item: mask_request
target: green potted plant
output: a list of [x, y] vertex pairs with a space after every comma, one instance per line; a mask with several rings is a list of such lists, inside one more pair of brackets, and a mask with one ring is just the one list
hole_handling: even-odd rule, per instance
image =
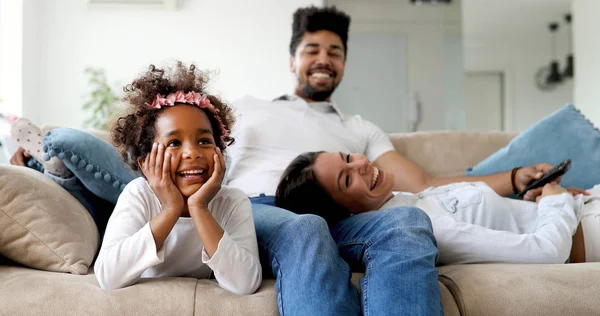
[[108, 85], [104, 69], [87, 67], [85, 70], [85, 74], [89, 76], [89, 84], [91, 87], [91, 91], [88, 96], [88, 100], [83, 104], [83, 109], [91, 112], [91, 116], [85, 120], [84, 127], [89, 127], [104, 130], [110, 129], [110, 125], [115, 116], [120, 109], [118, 103], [119, 99], [113, 89]]

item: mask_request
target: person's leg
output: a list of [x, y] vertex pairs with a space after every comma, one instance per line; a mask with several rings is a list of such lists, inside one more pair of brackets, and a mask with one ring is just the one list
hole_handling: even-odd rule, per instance
[[[127, 175], [127, 171], [124, 172], [113, 167], [116, 164], [112, 161], [120, 158], [118, 152], [112, 146], [98, 138], [77, 130], [69, 129], [56, 129], [52, 131], [47, 131], [46, 138], [42, 136], [43, 131], [29, 120], [22, 118], [13, 124], [11, 133], [16, 142], [26, 150], [31, 156], [26, 165], [43, 173], [52, 180], [60, 185], [79, 201], [88, 211], [94, 220], [102, 236], [107, 222], [116, 202], [118, 195], [114, 196], [114, 201], [110, 202], [98, 196], [95, 192], [107, 192], [114, 195], [113, 191], [107, 191], [106, 176], [99, 179], [90, 177], [90, 173], [83, 173], [78, 170], [76, 162], [82, 162], [85, 158], [89, 163], [82, 167], [92, 166], [92, 161], [99, 161], [103, 164], [94, 167], [100, 170], [108, 170], [116, 174], [121, 173], [124, 179]], [[111, 148], [114, 154], [113, 160], [110, 156]], [[99, 157], [102, 152], [106, 153], [106, 157]], [[88, 187], [95, 188], [94, 192], [89, 191]], [[51, 135], [51, 143], [47, 143]], [[50, 155], [46, 152], [50, 150]]]
[[405, 207], [357, 214], [340, 222], [332, 227], [331, 232], [340, 249], [342, 257], [355, 269], [365, 270], [365, 275], [360, 281], [362, 292], [363, 315], [439, 315], [443, 314], [441, 305], [437, 270], [435, 266], [438, 254], [430, 219], [424, 212], [417, 208]]
[[58, 157], [84, 186], [91, 192], [102, 199], [111, 203], [116, 204], [119, 195], [127, 183], [139, 176], [139, 174], [130, 169], [123, 161], [118, 151], [114, 146], [99, 138], [88, 133], [79, 130], [66, 128], [57, 128], [48, 132], [43, 140], [44, 150], [47, 156], [43, 159]]
[[27, 166], [42, 172], [46, 171], [54, 175], [64, 178], [68, 178], [72, 176], [71, 172], [67, 168], [62, 161], [57, 158], [49, 159], [47, 162], [42, 159], [44, 155], [42, 143], [44, 136], [43, 137], [44, 132], [29, 120], [25, 118], [20, 118], [11, 125], [11, 134], [12, 138], [25, 152], [29, 154], [31, 158], [27, 162]]
[[351, 274], [348, 264], [340, 257], [338, 249], [329, 232], [326, 222], [320, 217], [313, 215], [298, 215], [283, 209], [273, 206], [272, 197], [253, 199], [253, 213], [262, 265], [265, 270], [265, 276], [272, 274], [276, 279], [276, 288], [278, 295], [278, 306], [281, 315], [361, 315], [360, 301], [357, 290], [351, 282]]

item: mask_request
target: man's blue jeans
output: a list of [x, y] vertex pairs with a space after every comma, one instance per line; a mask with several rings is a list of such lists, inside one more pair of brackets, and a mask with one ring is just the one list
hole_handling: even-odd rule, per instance
[[[362, 311], [366, 315], [442, 315], [436, 266], [437, 250], [430, 220], [424, 212], [416, 208], [397, 208], [359, 214], [344, 220], [329, 229], [323, 219], [314, 215], [298, 215], [274, 206], [272, 196], [251, 198], [262, 264], [271, 268], [270, 272], [277, 277], [278, 306], [282, 315], [360, 315]], [[360, 282], [362, 297], [358, 296], [356, 289], [351, 283], [351, 271], [366, 272]]]
[[[437, 251], [429, 218], [420, 210], [413, 208], [401, 208], [356, 215], [341, 222], [330, 230], [322, 218], [314, 215], [299, 215], [274, 207], [272, 197], [253, 198], [253, 212], [263, 268], [275, 277], [279, 310], [282, 315], [360, 315], [362, 309], [365, 315], [442, 315], [436, 268]], [[77, 178], [61, 182], [72, 193], [93, 213], [109, 215], [113, 209], [95, 202], [96, 198], [115, 204], [124, 185], [140, 175], [126, 167], [116, 149], [111, 145], [98, 138], [79, 130], [60, 128], [51, 131], [44, 139], [44, 145], [51, 156], [60, 157]], [[361, 281], [362, 299], [350, 281], [352, 270], [365, 271], [366, 275]]]

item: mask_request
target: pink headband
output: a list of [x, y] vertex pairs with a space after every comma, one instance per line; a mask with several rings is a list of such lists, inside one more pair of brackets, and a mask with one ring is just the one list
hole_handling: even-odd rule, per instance
[[206, 96], [193, 91], [185, 93], [181, 90], [166, 96], [166, 97], [157, 93], [156, 99], [150, 104], [146, 103], [151, 109], [160, 109], [164, 106], [173, 106], [177, 103], [181, 103], [195, 105], [212, 113], [215, 119], [218, 123], [221, 130], [221, 141], [224, 146], [225, 144], [225, 139], [231, 132], [227, 129], [226, 129], [218, 114], [220, 110], [214, 107]]

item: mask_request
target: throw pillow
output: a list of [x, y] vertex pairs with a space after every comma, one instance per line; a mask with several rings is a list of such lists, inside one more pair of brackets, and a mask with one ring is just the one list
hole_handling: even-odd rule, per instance
[[516, 137], [506, 146], [482, 161], [474, 167], [467, 170], [466, 175], [471, 176], [485, 175], [510, 170], [515, 167], [526, 166], [537, 163], [547, 162], [555, 165], [567, 159], [571, 159], [572, 163], [570, 169], [561, 180], [562, 187], [575, 187], [583, 189], [589, 189], [600, 182], [600, 131], [571, 104], [567, 104], [547, 117], [541, 120]]
[[50, 271], [78, 274], [87, 274], [88, 269], [94, 258], [99, 244], [99, 234], [96, 226], [92, 218], [83, 206], [65, 190], [60, 186], [39, 172], [28, 168], [5, 165], [0, 165], [0, 254], [16, 262], [32, 268]]

